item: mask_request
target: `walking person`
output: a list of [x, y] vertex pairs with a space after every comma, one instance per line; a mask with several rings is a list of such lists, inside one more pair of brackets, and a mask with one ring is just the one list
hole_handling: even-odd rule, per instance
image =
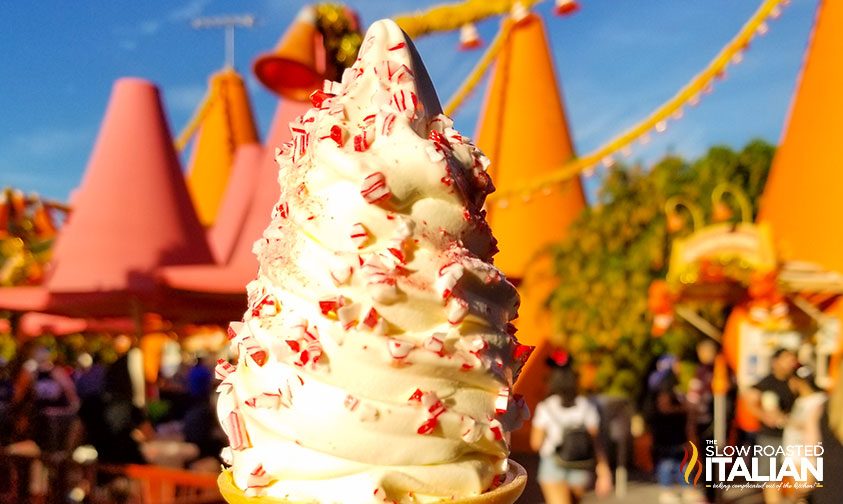
[[[791, 412], [783, 429], [783, 446], [815, 446], [821, 441], [820, 423], [827, 397], [825, 393], [815, 384], [814, 377], [810, 369], [806, 367], [800, 367], [789, 380], [790, 385], [796, 396]], [[798, 474], [802, 473], [802, 455], [789, 457]], [[803, 497], [808, 493], [806, 488], [795, 489], [794, 496]], [[811, 464], [816, 468], [816, 457], [810, 457]], [[811, 479], [806, 484], [815, 483]], [[810, 472], [806, 475], [811, 478]]]
[[697, 502], [699, 498], [698, 492], [685, 484], [680, 467], [685, 452], [683, 446], [687, 440], [693, 439], [696, 435], [690, 423], [688, 411], [689, 407], [685, 397], [679, 389], [679, 380], [677, 374], [678, 361], [675, 356], [668, 354], [659, 358], [656, 364], [656, 369], [648, 378], [648, 395], [645, 405], [645, 412], [653, 440], [652, 455], [655, 467], [656, 479], [661, 488], [659, 504], [672, 504], [682, 502]]
[[[756, 385], [744, 392], [747, 400], [746, 404], [751, 413], [759, 419], [761, 426], [757, 434], [756, 445], [761, 446], [771, 446], [778, 450], [783, 444], [783, 428], [786, 424], [796, 398], [789, 381], [793, 375], [798, 363], [797, 357], [794, 351], [781, 347], [774, 352], [771, 361], [771, 373], [759, 381]], [[763, 490], [765, 504], [780, 504], [784, 499], [783, 488], [773, 484], [765, 486]], [[766, 464], [761, 464], [762, 471], [769, 468]], [[784, 461], [779, 459], [778, 466]]]
[[[714, 373], [714, 365], [719, 349], [717, 343], [708, 337], [697, 342], [696, 351], [698, 363], [694, 375], [689, 384], [686, 396], [688, 407], [688, 419], [693, 436], [691, 439], [697, 447], [703, 447], [708, 442], [714, 439], [714, 393], [713, 389]], [[703, 491], [706, 502], [712, 503], [716, 501], [716, 490], [713, 485], [705, 486]], [[705, 458], [705, 450], [700, 449], [700, 456]]]
[[593, 484], [598, 495], [606, 495], [611, 491], [612, 483], [611, 471], [598, 436], [600, 421], [598, 410], [586, 397], [578, 394], [577, 376], [570, 366], [552, 370], [549, 386], [549, 395], [537, 405], [532, 423], [530, 442], [532, 449], [538, 451], [540, 458], [538, 479], [546, 504], [576, 504]]

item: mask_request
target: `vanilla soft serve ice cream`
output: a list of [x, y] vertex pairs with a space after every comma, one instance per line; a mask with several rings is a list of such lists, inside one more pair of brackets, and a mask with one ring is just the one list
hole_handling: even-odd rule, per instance
[[491, 263], [496, 247], [482, 207], [493, 186], [485, 170], [489, 160], [442, 115], [438, 99], [424, 67], [407, 36], [392, 21], [378, 21], [366, 33], [356, 64], [345, 72], [340, 83], [327, 81], [312, 97], [313, 108], [290, 125], [293, 141], [278, 149], [280, 195], [269, 225], [254, 248], [261, 264], [257, 278], [248, 285], [249, 305], [242, 322], [232, 323], [228, 335], [238, 363], [220, 362], [218, 415], [231, 444], [222, 453], [232, 472], [234, 483], [248, 495], [279, 497], [290, 501], [330, 503], [431, 502], [481, 494], [495, 487], [507, 469], [508, 432], [518, 427], [528, 414], [522, 400], [510, 390], [531, 349], [517, 343], [513, 324], [519, 303], [516, 290]]

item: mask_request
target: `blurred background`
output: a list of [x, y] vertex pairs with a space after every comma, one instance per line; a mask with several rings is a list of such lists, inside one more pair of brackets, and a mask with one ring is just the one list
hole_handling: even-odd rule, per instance
[[[392, 17], [414, 39], [446, 111], [492, 160], [489, 172], [497, 188], [485, 205], [501, 250], [494, 262], [518, 285], [522, 298], [517, 337], [534, 350], [515, 388], [531, 408], [566, 393], [556, 386], [569, 380], [599, 413], [599, 438], [611, 475], [612, 490], [583, 487], [585, 502], [843, 502], [833, 483], [814, 491], [714, 490], [680, 481], [687, 441], [742, 445], [791, 434], [839, 448], [843, 432], [843, 398], [835, 385], [843, 351], [840, 324], [843, 283], [843, 187], [839, 141], [843, 136], [843, 4], [829, 0], [714, 0], [693, 3], [590, 0], [388, 1], [311, 4], [301, 1], [188, 0], [68, 6], [59, 2], [3, 3], [0, 14], [11, 26], [0, 34], [4, 59], [0, 74], [0, 406], [0, 502], [217, 502], [218, 451], [229, 443], [216, 421], [213, 390], [228, 356], [226, 326], [246, 309], [245, 287], [259, 267], [250, 249], [265, 227], [278, 195], [274, 149], [290, 139], [287, 124], [310, 107], [309, 94], [354, 62], [364, 28], [381, 17]], [[547, 431], [547, 425], [526, 426], [512, 435], [513, 456], [531, 472], [522, 503], [559, 502], [563, 492], [580, 498], [580, 488], [539, 485], [538, 465], [549, 449], [531, 433]]]

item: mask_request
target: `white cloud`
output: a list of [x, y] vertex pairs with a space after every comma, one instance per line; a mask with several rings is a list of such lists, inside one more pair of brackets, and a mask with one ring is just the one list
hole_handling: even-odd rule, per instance
[[182, 6], [169, 12], [166, 17], [167, 21], [174, 23], [189, 21], [201, 15], [205, 8], [210, 2], [210, 0], [191, 0]]
[[79, 148], [87, 143], [92, 143], [92, 134], [84, 129], [72, 128], [46, 128], [25, 133], [21, 133], [11, 136], [5, 143], [2, 150], [14, 152], [38, 159], [52, 159], [70, 150]]
[[129, 39], [124, 39], [118, 42], [118, 46], [122, 49], [126, 51], [133, 51], [137, 49], [138, 45], [137, 41]]
[[166, 13], [159, 18], [154, 18], [145, 20], [131, 27], [121, 27], [113, 30], [116, 35], [122, 38], [118, 43], [119, 48], [128, 51], [134, 51], [138, 46], [138, 39], [142, 37], [148, 37], [156, 35], [166, 24], [184, 24], [201, 15], [206, 7], [210, 2], [210, 0], [191, 0], [183, 5]]
[[188, 85], [177, 85], [167, 87], [164, 91], [164, 99], [169, 110], [175, 111], [192, 112], [199, 104], [206, 94], [206, 87], [196, 84], [190, 84]]
[[154, 20], [147, 20], [142, 22], [138, 25], [138, 29], [141, 34], [146, 35], [153, 35], [159, 31], [161, 25], [160, 21], [152, 19]]

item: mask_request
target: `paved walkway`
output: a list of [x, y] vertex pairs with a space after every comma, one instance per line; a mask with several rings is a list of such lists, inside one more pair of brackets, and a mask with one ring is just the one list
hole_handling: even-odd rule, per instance
[[[661, 493], [661, 487], [653, 483], [637, 481], [632, 481], [627, 484], [626, 494], [621, 497], [615, 495], [601, 499], [592, 493], [588, 494], [583, 500], [581, 504], [659, 504], [659, 497]], [[513, 458], [526, 468], [529, 476], [528, 484], [522, 497], [518, 500], [518, 504], [544, 504], [539, 486], [535, 479], [538, 463], [538, 457], [533, 454], [513, 454]], [[730, 491], [723, 498], [722, 503], [727, 504], [764, 504], [759, 492], [744, 493], [737, 491]]]

